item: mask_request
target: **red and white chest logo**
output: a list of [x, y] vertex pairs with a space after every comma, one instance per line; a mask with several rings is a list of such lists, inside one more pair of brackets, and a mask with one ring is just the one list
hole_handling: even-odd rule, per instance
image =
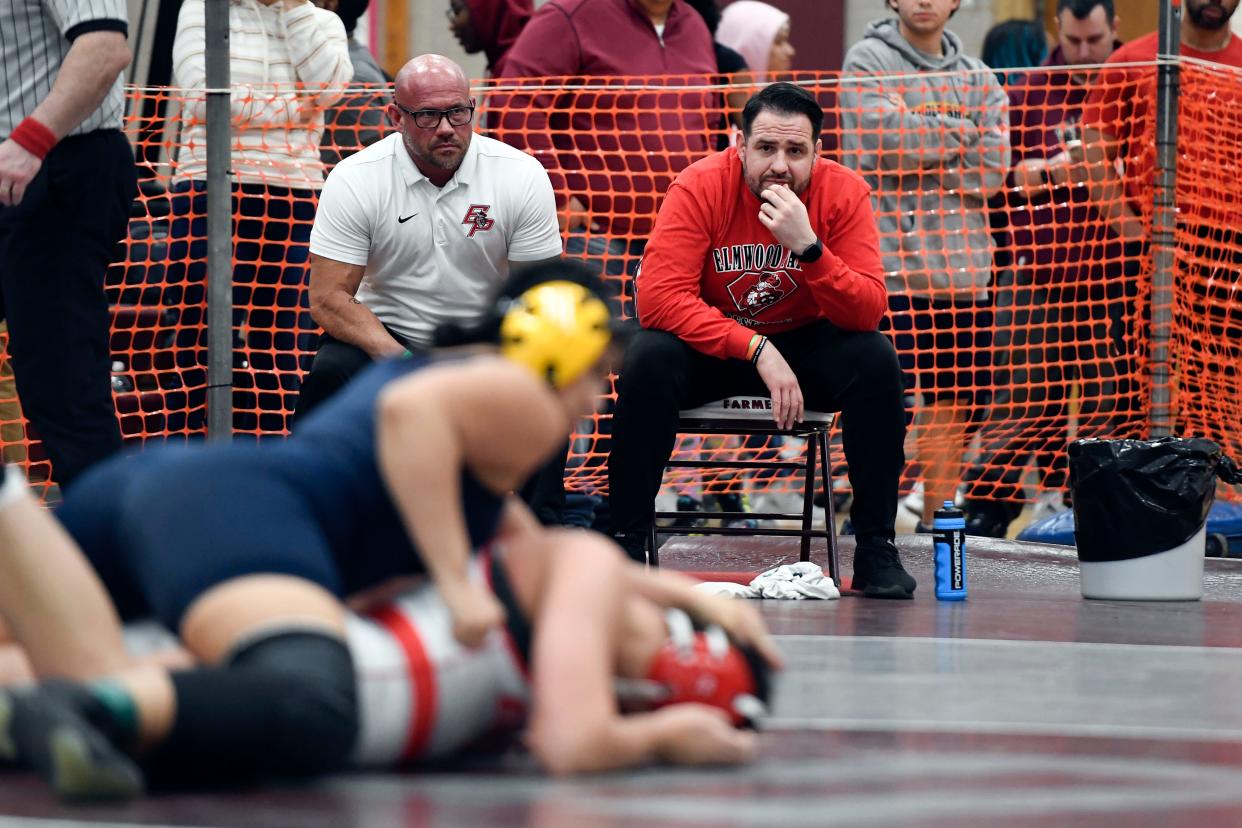
[[759, 272], [751, 271], [745, 272], [728, 285], [728, 290], [738, 310], [753, 317], [782, 301], [795, 291], [798, 286], [785, 270]]
[[461, 223], [469, 227], [468, 237], [472, 237], [478, 232], [487, 231], [493, 228], [495, 221], [489, 217], [490, 205], [471, 204]]

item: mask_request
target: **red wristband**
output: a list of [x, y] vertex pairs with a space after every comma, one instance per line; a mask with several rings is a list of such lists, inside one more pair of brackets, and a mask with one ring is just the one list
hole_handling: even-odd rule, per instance
[[11, 139], [41, 160], [45, 159], [47, 155], [57, 143], [57, 139], [53, 132], [44, 125], [32, 117], [27, 117], [9, 134]]

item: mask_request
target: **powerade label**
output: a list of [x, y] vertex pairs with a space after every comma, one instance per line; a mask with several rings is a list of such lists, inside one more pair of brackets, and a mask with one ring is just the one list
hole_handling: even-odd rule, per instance
[[966, 590], [965, 579], [965, 533], [958, 529], [942, 529], [934, 533], [936, 595], [940, 599], [959, 600], [965, 597]]
[[951, 579], [952, 589], [956, 591], [963, 589], [964, 585], [963, 580], [963, 563], [962, 532], [952, 532], [951, 559]]

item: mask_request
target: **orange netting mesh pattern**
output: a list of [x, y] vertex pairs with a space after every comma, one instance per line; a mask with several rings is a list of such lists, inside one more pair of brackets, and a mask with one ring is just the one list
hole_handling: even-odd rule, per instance
[[1238, 220], [1242, 213], [1242, 73], [1198, 64], [1181, 68], [1177, 201], [1180, 214], [1177, 231], [1172, 353], [1175, 376], [1173, 384], [1174, 402], [1182, 432], [1212, 438], [1236, 459], [1242, 451], [1242, 376], [1242, 223]]
[[[1039, 72], [1021, 78], [1025, 91], [1007, 115], [973, 103], [971, 88], [996, 79], [929, 75], [859, 79], [824, 72], [797, 76], [825, 105], [824, 156], [860, 170], [872, 184], [892, 308], [884, 327], [899, 349], [909, 386], [908, 482], [948, 468], [978, 496], [1019, 499], [1065, 485], [1064, 448], [1076, 436], [1140, 436], [1147, 433], [1150, 248], [1139, 238], [1125, 244], [1115, 235], [1125, 205], [1149, 222], [1154, 151], [1154, 67], [1116, 79], [1118, 96], [1152, 95], [1146, 117], [1103, 106], [1104, 123], [1080, 123], [1081, 101], [1064, 100], [1065, 79]], [[631, 278], [667, 187], [682, 168], [728, 143], [740, 102], [754, 89], [721, 87], [719, 78], [548, 78], [477, 86], [478, 130], [532, 152], [548, 168], [566, 217], [566, 252], [596, 262], [620, 290], [623, 314], [633, 314]], [[196, 94], [182, 89], [131, 89], [127, 127], [145, 181], [106, 284], [113, 311], [113, 386], [123, 433], [130, 442], [188, 438], [206, 431], [206, 185], [178, 176], [179, 143]], [[1242, 454], [1239, 361], [1242, 170], [1242, 74], [1186, 62], [1181, 69], [1173, 388], [1178, 433], [1215, 438], [1234, 456]], [[234, 183], [234, 426], [239, 437], [284, 434], [318, 333], [307, 302], [308, 242], [318, 191], [274, 164], [271, 173]], [[330, 113], [321, 151], [324, 169], [389, 131], [381, 110], [387, 89], [350, 89]], [[7, 363], [0, 363], [0, 440], [7, 460], [30, 464], [33, 479], [47, 478], [46, 459], [20, 411]], [[571, 488], [598, 492], [606, 488], [609, 417], [607, 404], [574, 436], [568, 476]], [[690, 437], [677, 450], [684, 457], [796, 455], [798, 446]], [[666, 478], [673, 487], [737, 488], [739, 480], [723, 473], [677, 471]], [[1061, 154], [1059, 170], [1042, 187], [1022, 175], [1023, 159]], [[1112, 161], [1101, 162], [1091, 154], [1092, 130], [1131, 136]], [[234, 140], [249, 154], [292, 133], [277, 124]], [[781, 490], [793, 479], [754, 471], [746, 486]], [[926, 330], [936, 313], [953, 318], [949, 336]], [[962, 470], [936, 462], [961, 455], [968, 451]], [[837, 434], [835, 474], [845, 477]]]

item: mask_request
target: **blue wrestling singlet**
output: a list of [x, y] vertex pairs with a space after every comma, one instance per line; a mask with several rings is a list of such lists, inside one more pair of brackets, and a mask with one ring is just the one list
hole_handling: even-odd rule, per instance
[[[295, 435], [283, 441], [257, 444], [200, 444], [151, 450], [140, 456], [107, 461], [84, 474], [56, 514], [89, 557], [126, 618], [151, 614], [175, 630], [188, 604], [212, 586], [244, 574], [285, 574], [307, 579], [342, 597], [396, 576], [424, 573], [423, 559], [408, 536], [380, 473], [376, 448], [376, 401], [385, 386], [428, 365], [427, 357], [386, 360], [371, 367], [309, 416]], [[487, 490], [465, 469], [461, 476], [462, 506], [471, 543], [476, 549], [496, 533], [504, 495]]]

